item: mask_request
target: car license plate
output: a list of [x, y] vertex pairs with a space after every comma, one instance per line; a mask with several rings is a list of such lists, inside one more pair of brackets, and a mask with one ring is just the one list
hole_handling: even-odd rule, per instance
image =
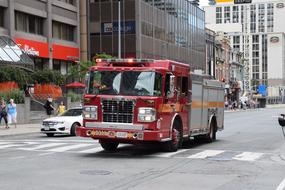
[[126, 132], [117, 132], [116, 135], [117, 138], [127, 138], [128, 133]]
[[44, 130], [48, 131], [46, 130], [50, 130], [50, 127], [49, 126], [45, 126], [44, 129]]

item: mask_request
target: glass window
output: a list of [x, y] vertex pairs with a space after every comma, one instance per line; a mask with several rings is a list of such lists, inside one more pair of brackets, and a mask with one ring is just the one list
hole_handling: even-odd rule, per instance
[[239, 21], [239, 7], [237, 6], [233, 6], [233, 23], [238, 23]]
[[77, 0], [60, 0], [60, 1], [73, 5], [75, 5], [76, 1]]
[[93, 94], [105, 94], [109, 95], [114, 94], [128, 95], [137, 96], [160, 96], [162, 91], [161, 87], [162, 83], [162, 78], [160, 74], [153, 72], [145, 71], [139, 72], [141, 71], [127, 71], [123, 72], [113, 71], [95, 71], [90, 74], [88, 89], [88, 93]]
[[224, 23], [230, 23], [230, 16], [231, 18], [230, 13], [230, 8], [231, 7], [227, 6], [225, 7], [224, 8]]
[[222, 7], [216, 7], [216, 23], [218, 24], [222, 23]]
[[55, 21], [53, 21], [53, 29], [52, 27], [53, 33], [53, 38], [62, 39], [60, 40], [74, 41], [74, 33], [75, 27], [67, 24]]
[[4, 7], [0, 7], [0, 27], [4, 27]]
[[25, 32], [30, 33], [36, 34], [43, 35], [43, 18], [32, 15], [31, 15], [17, 11], [15, 13], [15, 26], [16, 30]]
[[181, 93], [182, 95], [187, 96], [188, 94], [188, 77], [183, 77], [182, 80], [182, 88]]

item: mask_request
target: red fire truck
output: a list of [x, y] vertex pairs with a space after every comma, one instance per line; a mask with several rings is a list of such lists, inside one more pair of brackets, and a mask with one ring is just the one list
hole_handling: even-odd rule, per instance
[[84, 97], [83, 118], [83, 126], [77, 128], [77, 136], [86, 137], [97, 139], [103, 148], [108, 151], [115, 151], [120, 143], [161, 142], [166, 151], [176, 151], [181, 145], [184, 140], [189, 140], [190, 137], [203, 138], [210, 142], [214, 141], [216, 137], [216, 132], [223, 129], [224, 111], [224, 84], [205, 76], [191, 73], [189, 65], [168, 60], [128, 59], [98, 59], [96, 66], [91, 67], [86, 76], [86, 88]]

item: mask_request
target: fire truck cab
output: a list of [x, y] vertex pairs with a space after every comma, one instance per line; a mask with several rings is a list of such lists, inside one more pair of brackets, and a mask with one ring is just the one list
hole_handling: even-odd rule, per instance
[[99, 59], [96, 66], [91, 67], [86, 76], [86, 88], [84, 96], [83, 119], [84, 117], [83, 126], [77, 128], [77, 136], [86, 137], [97, 139], [103, 148], [108, 151], [115, 151], [120, 143], [161, 142], [166, 151], [176, 151], [181, 145], [183, 140], [187, 140], [191, 137], [200, 138], [204, 138], [211, 143], [216, 137], [216, 132], [223, 129], [224, 109], [224, 87], [222, 83], [204, 76], [191, 73], [189, 65], [168, 60], [128, 59]]

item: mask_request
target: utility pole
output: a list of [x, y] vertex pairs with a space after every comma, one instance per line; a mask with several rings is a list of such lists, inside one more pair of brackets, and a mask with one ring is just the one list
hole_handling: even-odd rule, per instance
[[121, 5], [121, 0], [118, 0], [118, 58], [121, 59], [121, 10], [120, 3]]

